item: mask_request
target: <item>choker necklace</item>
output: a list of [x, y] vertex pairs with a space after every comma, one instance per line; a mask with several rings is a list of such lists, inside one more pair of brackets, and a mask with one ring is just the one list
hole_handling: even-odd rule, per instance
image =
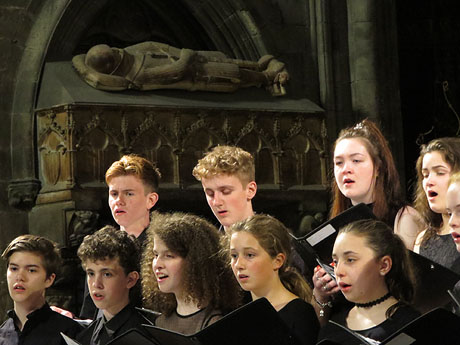
[[379, 304], [391, 297], [391, 293], [389, 291], [387, 294], [373, 301], [365, 303], [355, 303], [355, 306], [359, 308], [369, 308]]

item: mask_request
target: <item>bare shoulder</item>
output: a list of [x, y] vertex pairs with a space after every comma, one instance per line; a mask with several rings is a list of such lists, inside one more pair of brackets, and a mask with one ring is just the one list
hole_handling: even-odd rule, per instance
[[427, 230], [426, 229], [422, 231], [418, 234], [418, 235], [415, 241], [415, 242], [413, 250], [416, 253], [420, 253], [420, 248], [421, 242]]
[[403, 240], [405, 244], [408, 249], [413, 250], [419, 234], [425, 227], [422, 219], [420, 215], [416, 209], [410, 206], [406, 206], [399, 210], [395, 219], [394, 228], [395, 233], [399, 235]]

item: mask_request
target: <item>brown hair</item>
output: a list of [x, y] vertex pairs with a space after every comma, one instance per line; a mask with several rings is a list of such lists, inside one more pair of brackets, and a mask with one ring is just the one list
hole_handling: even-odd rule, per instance
[[[291, 256], [291, 237], [287, 228], [278, 220], [271, 216], [263, 214], [257, 214], [241, 222], [233, 224], [229, 230], [229, 238], [232, 233], [243, 231], [253, 235], [272, 259], [281, 253], [285, 255], [286, 259], [282, 266], [278, 270], [280, 279], [285, 288], [309, 303], [312, 296], [312, 291], [310, 287], [300, 274], [294, 268], [290, 266]], [[227, 251], [230, 247], [228, 243]]]
[[236, 175], [245, 187], [250, 182], [255, 180], [255, 169], [253, 156], [248, 152], [236, 146], [216, 146], [201, 159], [199, 160], [197, 165], [193, 168], [193, 175], [197, 180], [201, 181], [202, 178], [207, 178], [221, 174], [230, 175]]
[[422, 239], [421, 244], [422, 245], [429, 239], [437, 234], [442, 224], [442, 215], [431, 210], [423, 186], [423, 182], [424, 178], [422, 173], [423, 161], [424, 156], [428, 153], [439, 152], [446, 163], [450, 166], [452, 174], [460, 171], [460, 138], [447, 137], [443, 138], [435, 139], [426, 144], [421, 146], [419, 158], [418, 158], [416, 163], [417, 185], [415, 193], [414, 207], [420, 214], [427, 225], [427, 229]]
[[399, 236], [393, 233], [393, 229], [383, 222], [375, 220], [362, 220], [353, 222], [340, 229], [339, 234], [348, 233], [364, 238], [369, 248], [373, 250], [377, 259], [381, 258], [388, 255], [392, 260], [392, 265], [390, 270], [385, 276], [385, 281], [388, 289], [392, 296], [400, 302], [390, 307], [387, 311], [387, 317], [391, 316], [401, 304], [408, 304], [412, 303], [415, 292], [415, 277], [409, 253], [403, 242]]
[[184, 274], [182, 283], [190, 301], [195, 303], [200, 307], [210, 306], [211, 308], [226, 312], [234, 309], [240, 305], [241, 297], [241, 292], [226, 258], [222, 255], [220, 243], [220, 234], [214, 226], [204, 219], [195, 215], [182, 213], [162, 214], [154, 211], [151, 223], [147, 231], [148, 241], [142, 262], [142, 288], [145, 307], [170, 315], [177, 307], [176, 297], [171, 293], [164, 293], [160, 291], [152, 268], [154, 241], [155, 236], [161, 239], [170, 250], [184, 259], [186, 266], [183, 270]]
[[113, 163], [106, 172], [105, 177], [106, 183], [109, 184], [111, 179], [115, 177], [132, 175], [138, 177], [142, 182], [145, 188], [145, 193], [158, 192], [158, 186], [161, 175], [157, 167], [148, 160], [137, 155], [131, 154], [129, 155], [125, 155], [119, 160]]
[[140, 268], [140, 248], [134, 236], [130, 235], [126, 232], [115, 228], [109, 225], [102, 228], [91, 235], [86, 235], [77, 252], [84, 268], [87, 261], [95, 262], [99, 260], [103, 261], [109, 259], [118, 259], [120, 265], [123, 269], [126, 275], [133, 271], [139, 272]]
[[[370, 156], [374, 166], [375, 185], [373, 193], [374, 200], [373, 207], [373, 211], [378, 219], [392, 226], [398, 210], [405, 205], [400, 185], [399, 177], [389, 145], [382, 133], [375, 123], [366, 119], [352, 127], [346, 128], [339, 133], [339, 136], [335, 142], [333, 152], [337, 144], [344, 139], [360, 139]], [[341, 193], [334, 178], [332, 181], [332, 205], [329, 218], [333, 218], [347, 209], [352, 206], [351, 201]]]
[[16, 252], [30, 252], [38, 255], [42, 257], [42, 262], [48, 279], [53, 274], [57, 274], [61, 265], [61, 259], [59, 251], [55, 243], [43, 237], [29, 234], [18, 236], [13, 240], [2, 253], [2, 257], [6, 260], [8, 266], [11, 255]]

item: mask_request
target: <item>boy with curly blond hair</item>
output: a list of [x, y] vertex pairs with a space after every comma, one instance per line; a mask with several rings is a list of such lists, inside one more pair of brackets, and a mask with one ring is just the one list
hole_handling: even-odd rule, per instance
[[206, 197], [209, 206], [225, 231], [232, 225], [237, 222], [245, 220], [254, 214], [252, 204], [252, 200], [256, 194], [257, 190], [257, 185], [255, 181], [255, 168], [253, 156], [248, 152], [236, 146], [216, 146], [201, 159], [193, 170], [193, 174], [196, 179], [201, 181]]

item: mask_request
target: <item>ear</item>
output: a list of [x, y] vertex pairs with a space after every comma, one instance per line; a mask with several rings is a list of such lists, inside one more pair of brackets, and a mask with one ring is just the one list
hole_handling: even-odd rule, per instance
[[153, 192], [152, 192], [147, 195], [147, 208], [150, 210], [157, 202], [159, 198], [159, 195], [157, 193]]
[[273, 270], [276, 271], [283, 266], [284, 263], [286, 259], [286, 257], [284, 253], [278, 253], [276, 257], [273, 260]]
[[45, 285], [46, 283], [45, 287], [47, 288], [51, 287], [54, 282], [55, 278], [56, 278], [56, 274], [54, 273], [53, 272], [50, 276], [45, 279]]
[[257, 190], [257, 185], [255, 181], [250, 181], [246, 187], [246, 192], [247, 198], [248, 200], [252, 200], [256, 194]]
[[138, 272], [136, 271], [131, 271], [127, 276], [127, 288], [130, 289], [136, 285], [137, 281], [138, 281], [140, 276]]
[[380, 275], [383, 276], [384, 276], [391, 270], [392, 266], [392, 260], [390, 256], [388, 254], [380, 259]]

